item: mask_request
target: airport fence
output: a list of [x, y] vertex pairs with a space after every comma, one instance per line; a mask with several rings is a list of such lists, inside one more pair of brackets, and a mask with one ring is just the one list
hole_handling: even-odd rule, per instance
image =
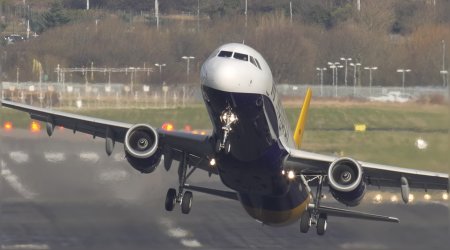
[[[183, 84], [155, 85], [137, 84], [133, 85], [120, 83], [102, 84], [90, 83], [86, 84], [74, 83], [38, 83], [28, 82], [24, 83], [5, 82], [1, 83], [1, 98], [43, 107], [86, 108], [121, 108], [125, 107], [148, 108], [173, 108], [203, 104], [200, 84]], [[367, 99], [374, 97], [385, 96], [392, 92], [396, 92], [408, 97], [412, 100], [427, 96], [439, 96], [444, 100], [448, 100], [449, 94], [449, 87], [389, 87], [329, 86], [282, 84], [277, 84], [278, 94], [286, 98], [303, 98], [308, 87], [312, 88], [314, 97], [327, 98], [348, 98]]]

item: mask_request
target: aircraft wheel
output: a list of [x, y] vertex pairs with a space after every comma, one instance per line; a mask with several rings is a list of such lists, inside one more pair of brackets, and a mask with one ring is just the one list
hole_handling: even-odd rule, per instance
[[303, 233], [307, 233], [311, 225], [311, 219], [310, 212], [306, 210], [302, 215], [300, 221], [300, 232]]
[[181, 210], [183, 214], [188, 214], [190, 211], [192, 207], [193, 196], [192, 192], [188, 191], [186, 191], [183, 196], [181, 203]]
[[317, 234], [320, 235], [324, 235], [325, 232], [327, 228], [327, 218], [326, 214], [320, 214], [317, 223]]
[[165, 209], [168, 211], [173, 211], [176, 201], [176, 190], [172, 188], [170, 188], [167, 193], [165, 203]]
[[226, 154], [229, 154], [231, 151], [231, 145], [229, 140], [228, 139], [225, 143], [224, 148]]

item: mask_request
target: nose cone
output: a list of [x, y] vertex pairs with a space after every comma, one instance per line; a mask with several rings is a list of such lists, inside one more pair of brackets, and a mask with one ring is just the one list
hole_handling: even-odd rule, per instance
[[212, 58], [205, 62], [202, 68], [201, 73], [202, 84], [208, 87], [223, 91], [232, 92], [249, 92], [250, 88], [254, 87], [256, 75], [252, 73], [251, 64], [247, 62], [240, 61], [232, 59]]

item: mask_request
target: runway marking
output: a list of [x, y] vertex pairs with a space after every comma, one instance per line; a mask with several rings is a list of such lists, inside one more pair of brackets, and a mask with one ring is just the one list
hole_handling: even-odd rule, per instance
[[202, 247], [201, 243], [198, 241], [194, 239], [182, 239], [181, 242], [184, 246], [191, 248], [195, 248]]
[[125, 154], [123, 153], [115, 153], [113, 157], [116, 162], [120, 162], [125, 161]]
[[340, 244], [340, 248], [343, 249], [382, 249], [387, 249], [387, 247], [385, 245], [372, 243], [358, 242], [352, 242], [350, 243], [346, 243]]
[[94, 163], [98, 162], [100, 158], [98, 154], [97, 153], [87, 152], [81, 152], [79, 156], [81, 160], [88, 161], [92, 163]]
[[175, 223], [171, 220], [167, 218], [163, 218], [160, 220], [160, 224], [164, 225], [167, 229], [167, 233], [170, 237], [180, 239], [180, 242], [183, 246], [191, 248], [195, 248], [202, 247], [202, 244], [197, 240], [193, 238], [192, 237], [192, 233], [187, 230], [184, 229], [175, 225]]
[[27, 189], [19, 180], [18, 176], [14, 175], [3, 160], [1, 160], [0, 164], [1, 166], [0, 173], [3, 178], [8, 182], [10, 186], [24, 198], [27, 199], [33, 199], [36, 195], [36, 194]]
[[120, 181], [125, 179], [130, 175], [124, 170], [112, 170], [110, 171], [104, 172], [100, 174], [99, 178], [103, 181]]
[[65, 160], [65, 156], [64, 153], [52, 152], [46, 152], [45, 151], [44, 156], [48, 162], [50, 162], [55, 163], [60, 162]]
[[29, 160], [29, 155], [26, 153], [22, 151], [12, 151], [14, 152], [10, 152], [9, 155], [10, 159], [14, 161], [19, 164], [28, 162]]
[[51, 248], [46, 244], [16, 244], [14, 245], [1, 245], [1, 249], [16, 250], [48, 250]]

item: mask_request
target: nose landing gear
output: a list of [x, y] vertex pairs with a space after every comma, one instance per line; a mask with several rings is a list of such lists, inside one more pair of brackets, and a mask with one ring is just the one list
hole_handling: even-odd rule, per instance
[[229, 136], [232, 130], [232, 125], [236, 124], [238, 122], [238, 118], [236, 114], [232, 112], [232, 110], [230, 106], [228, 106], [222, 113], [220, 117], [220, 121], [222, 122], [223, 138], [221, 139], [218, 138], [216, 142], [216, 147], [215, 149], [217, 153], [221, 152], [223, 150], [228, 155], [231, 151], [231, 145], [229, 140]]

